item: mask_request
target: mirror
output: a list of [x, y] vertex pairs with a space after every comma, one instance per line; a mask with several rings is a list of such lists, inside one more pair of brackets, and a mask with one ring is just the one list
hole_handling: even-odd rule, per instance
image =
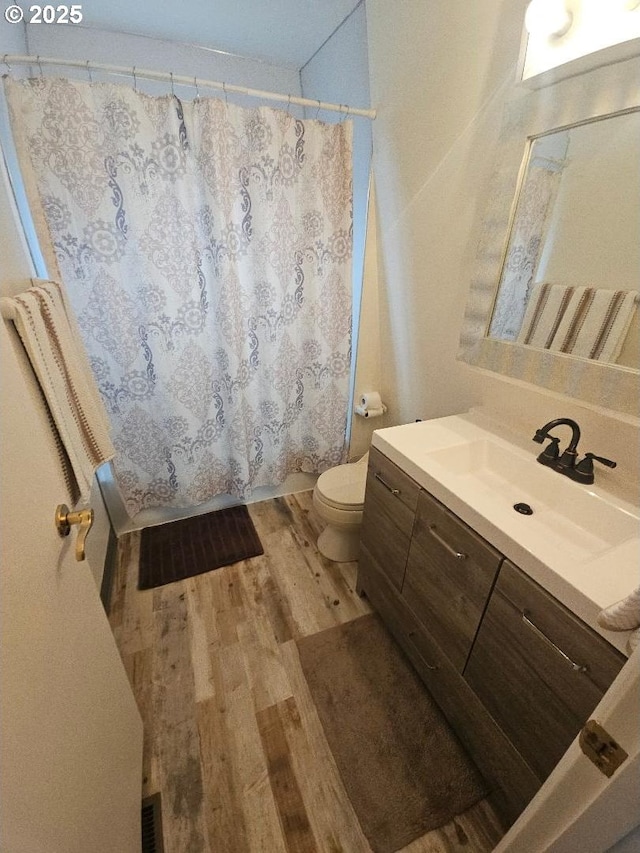
[[[640, 422], [640, 364], [630, 328], [618, 353], [590, 356], [586, 350], [567, 348], [553, 349], [534, 335], [525, 343], [520, 337], [539, 296], [536, 284], [605, 290], [638, 289], [638, 225], [635, 219], [635, 236], [610, 248], [602, 226], [603, 208], [600, 189], [588, 190], [589, 182], [598, 179], [600, 168], [592, 169], [591, 157], [586, 155], [578, 182], [583, 201], [570, 192], [569, 217], [553, 204], [545, 214], [546, 226], [533, 261], [521, 263], [522, 280], [505, 287], [503, 272], [507, 265], [518, 269], [517, 259], [508, 257], [517, 242], [510, 243], [514, 223], [517, 230], [526, 219], [518, 219], [518, 205], [531, 161], [560, 158], [558, 184], [574, 163], [583, 135], [618, 127], [614, 122], [637, 122], [640, 109], [640, 57], [635, 57], [560, 80], [551, 86], [531, 91], [515, 86], [506, 100], [491, 178], [487, 184], [475, 260], [460, 337], [459, 358], [474, 367], [500, 374], [517, 382], [524, 382], [618, 414], [633, 423]], [[638, 173], [634, 179], [614, 192], [614, 206], [638, 201]], [[633, 284], [618, 270], [619, 261], [637, 265]], [[586, 230], [587, 213], [595, 233], [579, 248], [576, 234]], [[636, 123], [629, 132], [635, 139], [636, 162], [639, 136]], [[598, 287], [593, 277], [598, 267], [604, 271]], [[558, 200], [561, 187], [552, 193]], [[523, 150], [526, 146], [527, 156], [523, 165]]]
[[640, 283], [640, 200], [640, 111], [636, 110], [536, 136], [527, 141], [494, 308], [488, 333], [492, 337], [640, 369], [638, 298]]

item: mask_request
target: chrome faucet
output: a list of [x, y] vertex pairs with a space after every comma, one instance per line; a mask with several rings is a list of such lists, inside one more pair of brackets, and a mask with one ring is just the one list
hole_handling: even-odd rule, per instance
[[[550, 439], [550, 443], [541, 454], [537, 457], [537, 461], [580, 483], [589, 484], [594, 483], [593, 460], [597, 461], [611, 468], [617, 467], [614, 461], [587, 453], [582, 461], [577, 463], [578, 452], [577, 447], [580, 437], [580, 428], [576, 421], [568, 418], [558, 418], [549, 422], [536, 431], [532, 441], [543, 443], [545, 439]], [[572, 431], [572, 437], [565, 450], [560, 455], [559, 446], [560, 439], [549, 434], [551, 430], [560, 425], [565, 425], [570, 427]]]

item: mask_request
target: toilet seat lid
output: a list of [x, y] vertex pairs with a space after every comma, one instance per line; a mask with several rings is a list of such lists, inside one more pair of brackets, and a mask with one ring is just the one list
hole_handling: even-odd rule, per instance
[[328, 504], [339, 507], [362, 507], [364, 503], [367, 470], [366, 465], [350, 464], [345, 464], [334, 467], [321, 474], [316, 483], [316, 487], [322, 498]]

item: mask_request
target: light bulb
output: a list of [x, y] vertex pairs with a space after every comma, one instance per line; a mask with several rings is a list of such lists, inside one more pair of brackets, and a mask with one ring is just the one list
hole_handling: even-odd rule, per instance
[[564, 0], [531, 0], [525, 14], [525, 26], [530, 35], [545, 37], [559, 37], [565, 34], [571, 26], [573, 18], [572, 14], [566, 7]]

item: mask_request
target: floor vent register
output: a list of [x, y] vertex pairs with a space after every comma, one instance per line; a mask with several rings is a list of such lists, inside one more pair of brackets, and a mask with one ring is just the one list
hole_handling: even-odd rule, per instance
[[142, 843], [141, 848], [141, 853], [164, 853], [164, 848], [162, 830], [161, 799], [160, 792], [142, 800], [141, 813]]

